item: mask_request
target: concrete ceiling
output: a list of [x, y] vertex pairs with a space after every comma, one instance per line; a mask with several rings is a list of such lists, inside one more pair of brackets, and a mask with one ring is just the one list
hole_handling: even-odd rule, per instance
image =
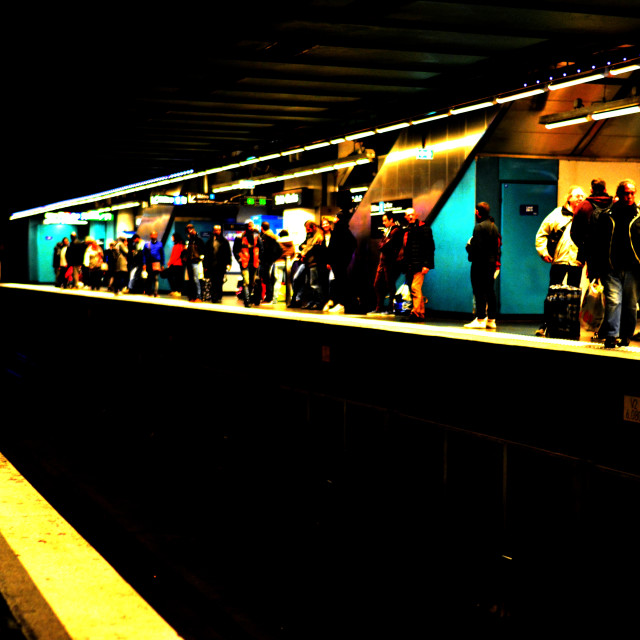
[[[109, 5], [109, 15], [62, 15], [60, 7], [37, 10], [23, 6], [5, 43], [7, 131], [13, 209], [24, 208], [189, 169], [207, 169], [228, 160], [281, 150], [490, 96], [561, 75], [562, 71], [606, 65], [610, 58], [637, 57], [640, 16], [637, 0], [543, 0], [431, 1], [378, 3], [343, 0], [317, 0], [305, 2], [270, 2], [259, 6], [214, 3], [174, 5], [158, 14]], [[565, 141], [567, 149], [575, 149], [579, 141]]]

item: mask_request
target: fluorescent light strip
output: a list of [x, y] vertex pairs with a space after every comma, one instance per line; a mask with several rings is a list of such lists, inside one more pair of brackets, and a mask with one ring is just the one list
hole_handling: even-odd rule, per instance
[[615, 76], [616, 75], [622, 74], [634, 71], [640, 69], [640, 64], [636, 63], [608, 70], [610, 74]]
[[[254, 180], [252, 186], [261, 185], [279, 181], [283, 181], [295, 178], [337, 170], [363, 164], [371, 163], [370, 158], [361, 158], [354, 161], [346, 161], [312, 169], [306, 169], [291, 173]], [[250, 188], [245, 181], [239, 181], [232, 184], [220, 186], [212, 189], [212, 193], [219, 193]]]
[[345, 139], [351, 141], [377, 134], [375, 130], [369, 130], [371, 131], [366, 131], [352, 134], [345, 136]]
[[314, 150], [320, 148], [327, 147], [325, 146], [330, 146], [331, 142], [323, 141], [325, 142], [321, 142], [305, 146], [304, 149], [307, 150]]
[[640, 105], [634, 105], [618, 109], [614, 109], [607, 111], [595, 112], [590, 116], [594, 120], [599, 120], [614, 117], [633, 114], [634, 113], [640, 113]]
[[440, 114], [427, 116], [427, 117], [417, 120], [412, 120], [410, 125], [417, 125], [437, 120], [449, 117], [449, 112]]
[[546, 129], [553, 129], [572, 125], [584, 123], [588, 122], [590, 120], [586, 115], [582, 117], [574, 118], [569, 120], [565, 120], [551, 123], [545, 124]]
[[475, 104], [461, 107], [452, 108], [450, 112], [454, 115], [465, 113], [490, 107], [494, 105], [494, 101], [487, 101]]
[[409, 122], [404, 122], [396, 124], [380, 128], [376, 128], [375, 131], [376, 133], [380, 134], [409, 127], [411, 123]]
[[580, 78], [575, 78], [571, 80], [557, 82], [548, 85], [549, 90], [553, 91], [568, 87], [590, 82], [604, 78], [606, 76], [602, 73], [598, 73], [593, 75]]
[[500, 97], [496, 98], [496, 103], [501, 104], [517, 100], [526, 98], [545, 93], [543, 89], [539, 88], [526, 91], [508, 96]]

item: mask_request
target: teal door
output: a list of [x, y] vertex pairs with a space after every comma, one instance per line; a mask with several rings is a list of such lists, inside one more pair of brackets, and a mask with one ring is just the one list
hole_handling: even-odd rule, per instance
[[541, 259], [535, 249], [535, 236], [542, 221], [557, 205], [557, 184], [533, 184], [503, 183], [501, 187], [502, 193], [502, 211], [501, 220], [503, 244], [499, 287], [500, 293], [500, 313], [505, 314], [516, 314], [532, 315], [543, 314], [544, 302], [548, 288], [550, 266]]

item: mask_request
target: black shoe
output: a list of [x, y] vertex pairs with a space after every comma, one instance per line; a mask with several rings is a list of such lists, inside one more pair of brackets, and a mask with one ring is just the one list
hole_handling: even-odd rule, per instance
[[618, 346], [618, 342], [617, 338], [613, 337], [606, 337], [604, 343], [604, 348], [607, 349], [613, 349], [617, 347]]

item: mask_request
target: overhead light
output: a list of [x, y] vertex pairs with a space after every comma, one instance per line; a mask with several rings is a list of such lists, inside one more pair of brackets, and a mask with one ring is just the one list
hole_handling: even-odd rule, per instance
[[352, 134], [345, 136], [345, 139], [351, 141], [377, 134], [375, 130], [370, 130], [368, 131], [360, 132]]
[[449, 112], [445, 112], [447, 113], [442, 113], [438, 114], [430, 115], [420, 119], [411, 121], [411, 125], [417, 125], [437, 120], [449, 117]]
[[269, 155], [262, 156], [258, 159], [261, 161], [265, 161], [278, 158], [282, 156], [281, 155], [278, 151], [278, 153], [269, 154]]
[[590, 82], [597, 80], [603, 79], [605, 77], [604, 73], [597, 73], [589, 76], [579, 77], [569, 80], [556, 82], [548, 85], [549, 90], [553, 91], [568, 87]]
[[493, 99], [492, 101], [487, 101], [470, 105], [460, 107], [452, 108], [450, 112], [454, 115], [465, 113], [490, 107], [494, 105]]
[[341, 137], [337, 138], [330, 140], [330, 144], [338, 144], [346, 141], [346, 138], [344, 137]]
[[304, 151], [304, 148], [297, 148], [295, 149], [281, 152], [281, 156], [286, 156], [295, 154], [300, 153]]
[[570, 119], [553, 122], [544, 125], [548, 129], [553, 129], [573, 125], [589, 122], [589, 118], [587, 116], [583, 116]]
[[617, 75], [631, 72], [640, 69], [640, 64], [636, 63], [632, 63], [621, 67], [613, 68], [609, 70], [610, 75], [616, 76]]
[[634, 113], [640, 113], [640, 105], [633, 105], [631, 106], [598, 112], [594, 112], [590, 117], [594, 120], [599, 120], [614, 117], [633, 114]]
[[380, 134], [397, 130], [408, 127], [410, 126], [410, 122], [403, 122], [384, 127], [378, 128], [374, 131], [379, 134]]
[[584, 107], [564, 112], [542, 116], [539, 120], [540, 124], [544, 125], [547, 129], [551, 129], [594, 121], [615, 117], [638, 113], [640, 112], [640, 97], [632, 97], [605, 103], [596, 103], [588, 107]]
[[538, 88], [506, 96], [497, 97], [496, 102], [500, 104], [526, 98], [545, 93], [544, 89]]
[[303, 148], [306, 150], [312, 150], [325, 147], [330, 145], [332, 143], [328, 142], [324, 141], [325, 142], [314, 143], [316, 144], [307, 145]]

